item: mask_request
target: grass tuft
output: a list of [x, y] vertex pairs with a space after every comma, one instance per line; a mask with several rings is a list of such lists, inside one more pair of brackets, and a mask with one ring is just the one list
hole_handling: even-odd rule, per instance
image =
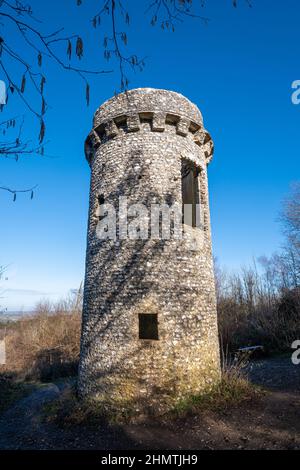
[[194, 414], [200, 411], [210, 410], [213, 411], [219, 411], [238, 405], [243, 402], [253, 400], [262, 395], [263, 391], [257, 386], [249, 382], [247, 378], [242, 372], [240, 367], [232, 366], [223, 370], [221, 380], [205, 393], [194, 396], [188, 397], [180, 401], [173, 409], [171, 413], [181, 417], [182, 416], [190, 414]]

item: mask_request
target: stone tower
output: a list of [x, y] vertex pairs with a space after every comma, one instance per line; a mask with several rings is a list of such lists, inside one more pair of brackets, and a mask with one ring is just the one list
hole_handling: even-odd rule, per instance
[[[79, 370], [79, 393], [81, 397], [95, 398], [114, 408], [161, 412], [185, 396], [194, 395], [209, 387], [219, 379], [220, 371], [215, 292], [212, 258], [207, 178], [207, 166], [212, 157], [213, 144], [209, 134], [205, 131], [201, 114], [197, 107], [182, 95], [170, 91], [148, 88], [132, 90], [109, 99], [95, 112], [93, 128], [86, 141], [86, 156], [91, 168], [91, 181], [80, 365]], [[164, 231], [165, 213], [159, 211], [161, 207], [180, 207], [180, 232], [183, 236], [178, 236], [178, 215], [170, 211], [170, 237]], [[152, 214], [158, 217], [158, 227], [153, 229]], [[182, 205], [186, 216], [182, 218]]]

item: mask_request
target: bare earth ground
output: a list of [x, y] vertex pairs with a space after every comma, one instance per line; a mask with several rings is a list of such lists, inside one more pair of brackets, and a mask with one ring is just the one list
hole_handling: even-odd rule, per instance
[[222, 411], [207, 411], [195, 414], [182, 419], [177, 418], [172, 423], [154, 419], [146, 424], [134, 424], [112, 427], [104, 425], [95, 430], [80, 427], [69, 429], [62, 429], [52, 424], [47, 424], [42, 420], [44, 404], [52, 401], [59, 396], [64, 385], [47, 384], [16, 403], [0, 417], [0, 449], [96, 449], [100, 450], [133, 449], [300, 449], [300, 366], [294, 366], [289, 358], [276, 358], [253, 362], [249, 368], [249, 375], [252, 381], [265, 387], [268, 391], [262, 398]]

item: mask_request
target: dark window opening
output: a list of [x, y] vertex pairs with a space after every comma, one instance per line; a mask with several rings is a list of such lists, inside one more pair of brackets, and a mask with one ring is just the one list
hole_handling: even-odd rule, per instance
[[158, 315], [156, 314], [139, 314], [139, 339], [158, 340]]
[[98, 195], [98, 204], [99, 206], [104, 204], [105, 203], [105, 199], [103, 195], [101, 194], [102, 195]]
[[[105, 199], [103, 194], [101, 194], [97, 196], [97, 201], [96, 216], [98, 220], [98, 222], [101, 222], [107, 215], [107, 211], [104, 210]], [[107, 232], [108, 230], [108, 226], [104, 228], [104, 231]]]
[[200, 197], [199, 190], [200, 192], [199, 183], [199, 169], [193, 163], [183, 159], [182, 162], [181, 172], [182, 194], [182, 213], [183, 223], [190, 226], [195, 227], [199, 226], [200, 220]]

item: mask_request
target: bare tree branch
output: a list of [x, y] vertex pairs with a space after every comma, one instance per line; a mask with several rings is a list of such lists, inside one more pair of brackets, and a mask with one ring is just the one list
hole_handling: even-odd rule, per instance
[[[2, 131], [3, 140], [0, 144], [0, 157], [19, 159], [19, 156], [36, 153], [40, 155], [44, 155], [43, 143], [46, 131], [45, 115], [48, 108], [48, 104], [44, 94], [46, 79], [45, 66], [44, 61], [52, 60], [63, 71], [73, 72], [85, 82], [85, 93], [87, 106], [90, 99], [90, 86], [87, 77], [110, 73], [113, 70], [93, 70], [75, 65], [73, 59], [82, 60], [84, 53], [84, 42], [79, 34], [64, 34], [64, 27], [56, 28], [51, 33], [43, 31], [42, 22], [35, 18], [30, 4], [26, 4], [19, 0], [0, 0], [0, 21], [9, 31], [14, 30], [21, 40], [22, 49], [18, 50], [11, 44], [5, 34], [6, 28], [0, 37], [0, 67], [8, 83], [8, 96], [10, 100], [15, 94], [21, 101], [26, 109], [38, 120], [40, 128], [37, 146], [22, 140], [22, 124], [17, 135], [13, 138]], [[103, 16], [107, 19], [106, 24], [108, 31], [104, 39], [104, 56], [106, 60], [116, 59], [118, 65], [121, 91], [127, 90], [129, 82], [129, 70], [134, 72], [143, 70], [145, 63], [145, 58], [140, 58], [135, 54], [128, 55], [124, 52], [128, 42], [128, 38], [126, 30], [130, 23], [130, 17], [126, 8], [127, 4], [121, 0], [103, 0], [100, 9], [91, 20], [93, 27], [99, 27]], [[208, 0], [200, 0], [200, 4], [189, 0], [149, 0], [144, 1], [148, 5], [147, 12], [152, 12], [151, 25], [159, 23], [162, 28], [168, 30], [174, 30], [176, 23], [181, 22], [186, 18], [195, 18], [207, 24], [210, 19], [200, 13]], [[66, 61], [61, 51], [62, 45], [66, 45]], [[238, 7], [238, 0], [232, 0], [233, 7]], [[250, 6], [252, 0], [242, 0]], [[84, 0], [77, 0], [77, 5], [81, 5]], [[25, 55], [25, 49], [30, 53]], [[4, 106], [0, 105], [0, 111]], [[20, 77], [15, 76], [20, 73]]]

